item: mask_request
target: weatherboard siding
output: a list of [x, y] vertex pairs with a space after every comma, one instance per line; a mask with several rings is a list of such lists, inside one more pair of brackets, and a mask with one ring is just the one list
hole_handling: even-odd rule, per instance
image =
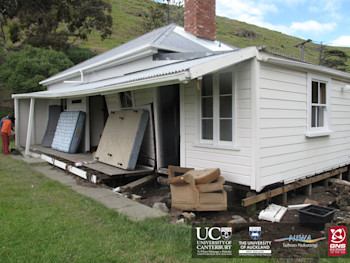
[[225, 177], [226, 181], [240, 184], [250, 186], [251, 180], [251, 142], [250, 138], [251, 130], [251, 62], [245, 62], [237, 65], [235, 69], [236, 73], [236, 108], [235, 149], [223, 149], [215, 147], [204, 147], [199, 144], [199, 109], [197, 105], [198, 101], [199, 92], [194, 81], [185, 85], [184, 89], [185, 103], [185, 166], [198, 169], [211, 168], [220, 168], [222, 175]]
[[267, 185], [279, 182], [289, 182], [350, 163], [349, 155], [350, 151], [350, 94], [340, 91], [345, 83], [332, 79], [331, 84], [331, 94], [330, 129], [334, 132], [327, 136], [309, 138], [305, 136], [307, 129], [307, 72], [302, 72], [261, 63], [260, 80], [260, 146], [259, 150], [260, 162], [260, 173], [258, 187], [262, 188]]

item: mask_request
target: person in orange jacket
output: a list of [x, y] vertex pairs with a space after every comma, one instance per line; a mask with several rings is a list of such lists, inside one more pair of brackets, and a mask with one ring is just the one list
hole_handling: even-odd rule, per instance
[[10, 114], [8, 116], [2, 119], [0, 124], [1, 130], [2, 145], [3, 153], [5, 154], [9, 154], [9, 136], [11, 135], [12, 125], [14, 121], [14, 117]]

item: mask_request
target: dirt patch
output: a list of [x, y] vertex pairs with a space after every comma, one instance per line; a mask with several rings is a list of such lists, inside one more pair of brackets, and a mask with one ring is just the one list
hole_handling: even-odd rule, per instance
[[[331, 207], [338, 209], [335, 214], [334, 219], [337, 222], [350, 221], [350, 193], [347, 187], [334, 184], [327, 188], [320, 184], [315, 184], [313, 187], [311, 196], [306, 196], [303, 189], [298, 189], [288, 193], [288, 205], [299, 204], [303, 204], [306, 199], [314, 200], [322, 206]], [[195, 221], [190, 223], [221, 224], [229, 222], [232, 218], [233, 215], [238, 215], [244, 218], [249, 224], [261, 222], [258, 218], [260, 211], [266, 208], [271, 203], [280, 204], [281, 206], [282, 198], [280, 197], [276, 197], [266, 201], [258, 203], [255, 207], [247, 209], [241, 206], [241, 199], [245, 197], [238, 191], [233, 190], [233, 192], [228, 192], [228, 211], [210, 212], [193, 212], [196, 214]], [[161, 202], [166, 204], [169, 209], [171, 209], [171, 195], [169, 186], [161, 185], [155, 181], [138, 188], [134, 189], [129, 195], [133, 194], [140, 195], [141, 199], [139, 202], [151, 207], [156, 203]], [[299, 216], [298, 211], [287, 211], [281, 221], [282, 224], [289, 223], [298, 225], [299, 221]], [[180, 216], [181, 212], [174, 211], [174, 208], [171, 214], [176, 221]], [[303, 227], [300, 231], [305, 229]]]

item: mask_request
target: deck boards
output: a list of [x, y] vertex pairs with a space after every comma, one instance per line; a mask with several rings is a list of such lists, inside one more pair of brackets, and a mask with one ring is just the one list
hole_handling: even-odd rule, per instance
[[[131, 176], [144, 175], [153, 173], [153, 168], [144, 166], [137, 165], [134, 171], [128, 171], [106, 164], [97, 162], [97, 163], [82, 165], [88, 168], [107, 175], [112, 177], [113, 176], [127, 176], [125, 177]], [[93, 161], [93, 156], [89, 153], [81, 153], [71, 154], [57, 151], [50, 148], [47, 148], [40, 145], [36, 145], [31, 147], [31, 149], [37, 152], [43, 153], [73, 162], [86, 162]]]

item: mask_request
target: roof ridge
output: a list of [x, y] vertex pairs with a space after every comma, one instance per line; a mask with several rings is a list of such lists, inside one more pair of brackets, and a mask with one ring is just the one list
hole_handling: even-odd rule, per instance
[[161, 41], [160, 39], [162, 39], [162, 40], [168, 36], [174, 29], [177, 25], [173, 23], [170, 24], [164, 27], [164, 30], [165, 28], [164, 32], [160, 33], [155, 39], [155, 40], [151, 42], [155, 44], [162, 42]]

